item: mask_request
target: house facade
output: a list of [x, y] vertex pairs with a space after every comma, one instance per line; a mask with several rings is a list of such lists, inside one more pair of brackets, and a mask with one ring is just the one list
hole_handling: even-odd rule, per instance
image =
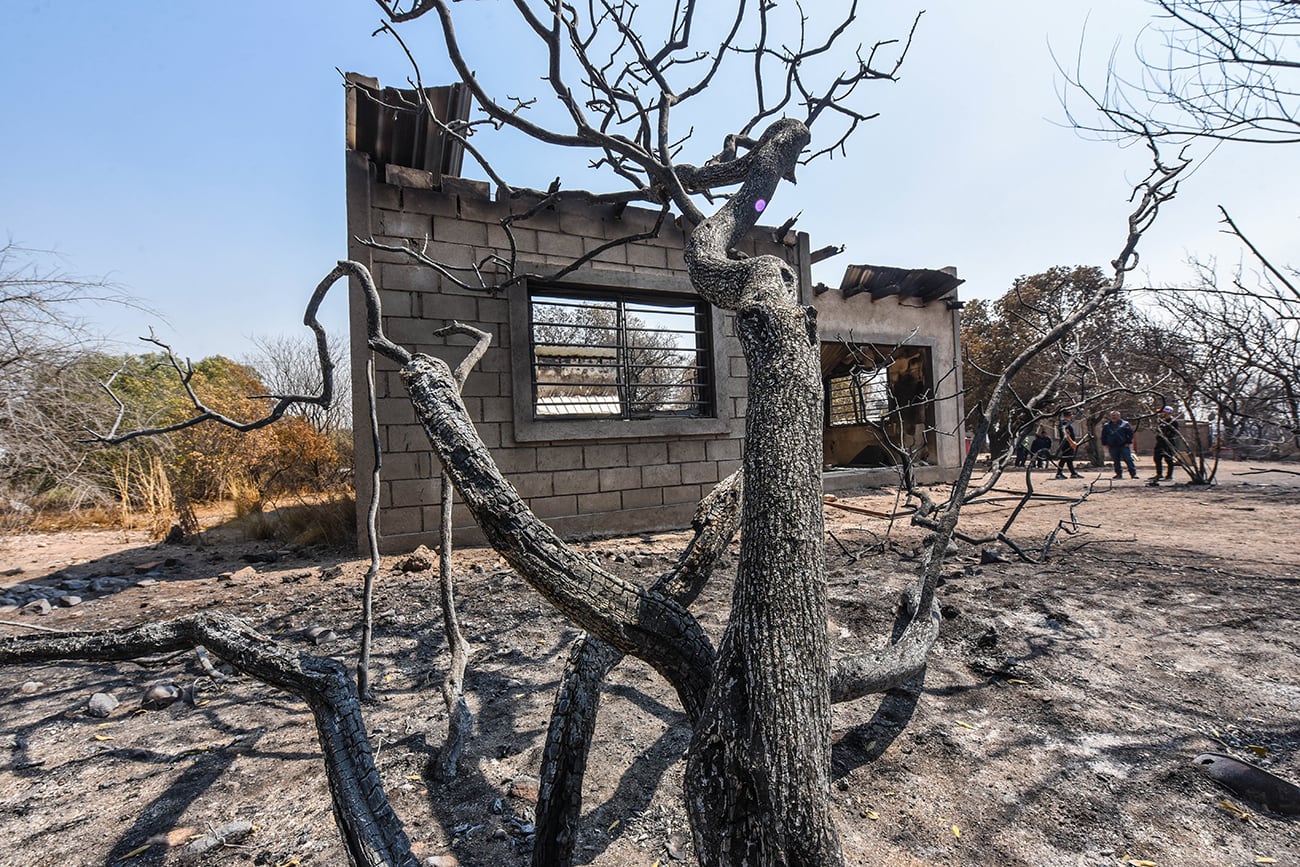
[[[466, 381], [463, 393], [471, 417], [501, 470], [537, 514], [566, 536], [683, 528], [710, 487], [740, 466], [745, 416], [745, 363], [731, 314], [704, 303], [690, 286], [682, 259], [684, 230], [668, 221], [649, 239], [599, 248], [626, 236], [651, 234], [660, 212], [627, 206], [564, 202], [538, 209], [542, 194], [498, 195], [486, 183], [459, 178], [458, 157], [448, 148], [430, 146], [431, 129], [382, 107], [378, 83], [353, 75], [348, 117], [347, 190], [349, 257], [370, 267], [381, 295], [384, 331], [394, 342], [456, 364], [470, 345], [466, 337], [439, 338], [432, 333], [454, 319], [491, 333], [492, 345]], [[817, 307], [827, 399], [828, 489], [896, 482], [900, 449], [912, 456], [922, 482], [953, 477], [962, 452], [955, 276], [911, 287], [878, 269], [834, 289], [813, 288], [808, 234], [759, 228], [741, 245], [742, 253], [783, 257], [799, 272], [807, 303]], [[375, 386], [383, 459], [380, 486], [381, 549], [391, 553], [437, 542], [441, 518], [438, 466], [392, 362], [376, 360]], [[355, 288], [350, 303], [359, 525], [363, 522], [373, 463], [365, 388], [368, 361], [363, 304]], [[481, 539], [466, 509], [455, 506], [452, 523], [460, 540]], [[526, 279], [500, 290], [502, 260], [511, 260]], [[456, 112], [455, 89], [437, 89], [441, 105]], [[402, 247], [413, 247], [444, 270], [416, 262]], [[578, 258], [598, 250], [583, 266], [560, 274]]]

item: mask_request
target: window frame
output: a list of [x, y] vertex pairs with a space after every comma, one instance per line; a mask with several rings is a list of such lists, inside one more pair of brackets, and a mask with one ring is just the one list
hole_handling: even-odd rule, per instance
[[[607, 439], [729, 434], [735, 435], [740, 426], [734, 414], [735, 398], [744, 394], [727, 360], [725, 322], [731, 318], [702, 300], [683, 276], [661, 275], [598, 269], [581, 269], [556, 282], [522, 281], [506, 290], [509, 310], [511, 400], [515, 441], [530, 442], [581, 439]], [[595, 416], [571, 417], [535, 415], [535, 404], [531, 300], [534, 294], [543, 295], [616, 298], [649, 304], [689, 302], [702, 305], [706, 345], [698, 351], [707, 362], [711, 382], [703, 413], [697, 416], [675, 415], [652, 415], [647, 417]]]

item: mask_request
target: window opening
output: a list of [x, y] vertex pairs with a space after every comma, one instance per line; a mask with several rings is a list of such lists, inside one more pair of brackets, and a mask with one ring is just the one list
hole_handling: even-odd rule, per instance
[[708, 310], [706, 304], [690, 299], [673, 300], [539, 293], [530, 297], [530, 331], [533, 360], [532, 378], [535, 419], [602, 418], [635, 419], [671, 416], [696, 417], [712, 415], [712, 405]]
[[858, 425], [883, 419], [889, 413], [889, 395], [887, 369], [873, 369], [855, 368], [848, 375], [829, 377], [829, 424], [833, 426]]

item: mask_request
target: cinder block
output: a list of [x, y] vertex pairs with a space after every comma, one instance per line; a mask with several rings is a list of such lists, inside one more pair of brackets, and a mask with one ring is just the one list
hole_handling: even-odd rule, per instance
[[556, 233], [539, 233], [537, 241], [539, 251], [551, 257], [561, 257], [571, 260], [577, 258], [584, 254], [583, 236], [574, 234]]
[[434, 180], [433, 172], [394, 164], [387, 164], [385, 168], [385, 180], [388, 185], [406, 188], [432, 189]]
[[487, 246], [487, 229], [484, 223], [464, 219], [458, 220], [434, 215], [432, 226], [432, 237], [441, 242], [477, 246]]
[[611, 491], [607, 492], [578, 495], [578, 513], [583, 514], [588, 514], [609, 512], [621, 509], [621, 495], [619, 491]]
[[[626, 244], [618, 244], [596, 255], [591, 261], [595, 263], [605, 263], [623, 265], [627, 265]], [[607, 239], [601, 238], [589, 237], [583, 239], [584, 247], [584, 253], [588, 253], [607, 243]]]
[[583, 447], [584, 455], [584, 466], [588, 468], [625, 467], [628, 463], [626, 445], [592, 445]]
[[435, 237], [434, 232], [435, 223], [429, 216], [410, 212], [378, 211], [379, 218], [378, 226], [382, 234], [396, 238], [402, 238], [420, 240], [427, 238]]
[[693, 463], [686, 463], [681, 465], [683, 483], [715, 483], [719, 480], [717, 462], [704, 461]]
[[493, 453], [493, 458], [501, 472], [508, 475], [537, 472], [537, 455], [538, 449], [529, 447], [517, 447], [515, 448], [499, 450]]
[[502, 257], [508, 258], [510, 249], [509, 236], [514, 238], [515, 248], [518, 253], [532, 254], [538, 252], [538, 232], [534, 229], [514, 224], [509, 225], [509, 235], [506, 228], [496, 221], [486, 224], [488, 245], [498, 250]]
[[622, 492], [622, 508], [630, 509], [648, 508], [663, 505], [661, 488], [643, 488], [634, 490], [626, 490]]
[[662, 442], [652, 442], [650, 443], [637, 443], [628, 445], [628, 464], [634, 466], [646, 466], [654, 464], [663, 464], [668, 463], [667, 444]]
[[537, 470], [554, 471], [575, 470], [583, 467], [584, 448], [580, 446], [550, 446], [537, 449], [536, 462]]
[[422, 452], [430, 450], [430, 444], [427, 436], [422, 426], [413, 424], [414, 425], [387, 425], [385, 432], [387, 436], [387, 453], [410, 452]]
[[[438, 328], [454, 320], [465, 324], [477, 326], [478, 316], [478, 298], [474, 295], [445, 293], [421, 295], [421, 310], [424, 320], [434, 320], [430, 330]], [[471, 343], [468, 338], [456, 337], [457, 345]]]
[[698, 485], [683, 485], [661, 489], [664, 504], [689, 503], [698, 503], [703, 494], [702, 487]]
[[639, 467], [613, 467], [600, 470], [600, 491], [623, 490], [640, 488], [642, 484], [641, 471]]
[[706, 455], [708, 460], [720, 461], [729, 460], [739, 460], [741, 456], [741, 439], [722, 439], [706, 442]]
[[681, 440], [668, 443], [668, 460], [675, 464], [682, 464], [690, 462], [698, 462], [706, 459], [706, 446], [704, 441], [698, 440]]
[[422, 478], [424, 479], [394, 479], [390, 484], [393, 503], [398, 507], [420, 506], [433, 504], [440, 501], [441, 493], [441, 487], [438, 479]]
[[432, 216], [445, 216], [454, 218], [458, 216], [458, 204], [457, 197], [453, 195], [448, 195], [439, 190], [407, 189], [402, 191], [401, 209], [407, 212]]
[[562, 496], [542, 497], [530, 500], [528, 505], [537, 517], [544, 519], [569, 516], [578, 514], [577, 497], [572, 495]]
[[[486, 422], [493, 422], [500, 423], [511, 422], [513, 418], [513, 409], [511, 399], [506, 397], [483, 397], [482, 420]], [[497, 380], [495, 389], [500, 390], [500, 379], [498, 374], [484, 374], [484, 377], [491, 376]]]
[[743, 357], [737, 357], [733, 356], [728, 359], [729, 362], [730, 374], [733, 378], [740, 378], [747, 377], [747, 366]]
[[[409, 258], [403, 263], [386, 263], [381, 265], [376, 277], [378, 284], [382, 287], [381, 302], [388, 291], [432, 292], [437, 288], [437, 273], [427, 266], [413, 263]], [[411, 315], [388, 310], [385, 304], [385, 314], [398, 315]]]
[[522, 498], [528, 500], [538, 497], [549, 497], [553, 495], [553, 474], [542, 472], [532, 472], [519, 474], [513, 473], [508, 477]]
[[646, 242], [626, 245], [626, 254], [628, 263], [632, 265], [661, 270], [668, 270], [668, 261], [665, 248], [647, 243]]
[[501, 424], [477, 421], [473, 424], [477, 432], [484, 445], [491, 449], [497, 449], [501, 447]]
[[680, 467], [675, 464], [658, 464], [642, 466], [642, 484], [647, 487], [664, 487], [680, 485], [682, 481]]
[[389, 508], [381, 511], [379, 518], [379, 527], [382, 536], [421, 532], [424, 528], [421, 507], [408, 507], [406, 508]]
[[371, 188], [371, 209], [383, 209], [396, 211], [403, 210], [401, 188], [387, 184], [374, 184]]
[[718, 478], [720, 480], [724, 479], [742, 466], [742, 460], [727, 460], [723, 461], [719, 461], [717, 466]]
[[409, 398], [403, 395], [399, 397], [381, 398], [376, 400], [376, 409], [378, 416], [384, 424], [391, 425], [395, 424], [410, 425], [418, 423], [414, 407]]
[[553, 473], [553, 490], [556, 495], [567, 494], [585, 494], [599, 491], [599, 470], [579, 469]]

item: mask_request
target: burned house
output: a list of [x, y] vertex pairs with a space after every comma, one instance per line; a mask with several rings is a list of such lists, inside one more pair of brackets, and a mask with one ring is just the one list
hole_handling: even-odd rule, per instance
[[[380, 292], [387, 335], [411, 349], [457, 363], [468, 347], [468, 339], [435, 337], [433, 331], [455, 319], [491, 333], [491, 347], [465, 383], [464, 402], [500, 468], [535, 512], [565, 536], [686, 527], [701, 495], [740, 465], [745, 417], [745, 364], [731, 313], [714, 309], [694, 294], [682, 260], [684, 230], [668, 222], [651, 239], [610, 246], [562, 276], [550, 276], [613, 240], [652, 230], [660, 214], [631, 206], [560, 203], [513, 222], [508, 236], [501, 222], [537, 208], [541, 194], [499, 195], [485, 183], [460, 178], [460, 153], [420, 114], [384, 108], [402, 97], [354, 75], [348, 101], [347, 200], [349, 257], [370, 267]], [[827, 490], [894, 483], [905, 455], [922, 482], [953, 478], [962, 455], [959, 337], [955, 273], [853, 266], [837, 289], [812, 285], [813, 254], [808, 234], [758, 228], [742, 246], [743, 253], [778, 255], [797, 269], [807, 302], [817, 308], [825, 390]], [[381, 547], [391, 552], [437, 542], [441, 517], [438, 467], [393, 364], [377, 358], [375, 377], [383, 461], [380, 489]], [[372, 462], [365, 388], [354, 388], [359, 521], [363, 520]], [[365, 314], [358, 293], [352, 293], [352, 375], [358, 384], [366, 380]], [[457, 117], [469, 106], [461, 87], [430, 89], [436, 111]], [[496, 263], [515, 256], [516, 273], [537, 275], [500, 290]], [[452, 518], [458, 537], [481, 539], [466, 509], [456, 505]], [[408, 245], [450, 268], [440, 272], [400, 251]]]

